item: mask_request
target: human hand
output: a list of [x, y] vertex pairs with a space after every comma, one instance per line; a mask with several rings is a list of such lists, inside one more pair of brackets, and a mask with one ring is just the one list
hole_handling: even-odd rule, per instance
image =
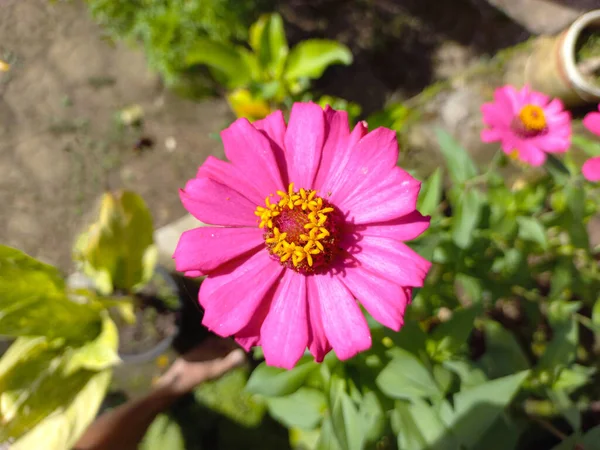
[[168, 370], [158, 381], [158, 386], [167, 390], [173, 395], [182, 395], [191, 391], [198, 385], [206, 381], [218, 378], [233, 368], [243, 365], [246, 359], [244, 351], [235, 344], [232, 340], [219, 338], [210, 336], [200, 344], [174, 361]]

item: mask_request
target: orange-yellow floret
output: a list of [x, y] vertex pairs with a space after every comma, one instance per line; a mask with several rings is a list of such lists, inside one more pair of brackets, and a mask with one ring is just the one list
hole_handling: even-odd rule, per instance
[[[271, 203], [270, 196], [265, 199], [265, 206], [257, 206], [255, 213], [259, 218], [259, 227], [265, 229], [265, 242], [273, 255], [277, 256], [282, 264], [290, 260], [294, 267], [305, 266], [312, 267], [314, 263], [314, 257], [326, 251], [323, 240], [330, 237], [331, 215], [336, 210], [320, 197], [316, 195], [316, 191], [302, 188], [298, 191], [294, 191], [294, 183], [290, 183], [286, 192], [280, 190], [276, 192], [280, 197], [277, 202]], [[290, 225], [296, 231], [282, 230], [278, 224]]]

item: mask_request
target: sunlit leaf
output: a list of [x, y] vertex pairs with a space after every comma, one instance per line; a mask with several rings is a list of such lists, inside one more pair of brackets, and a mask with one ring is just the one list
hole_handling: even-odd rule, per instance
[[519, 237], [524, 240], [538, 243], [545, 250], [548, 246], [545, 229], [544, 228], [540, 221], [533, 217], [517, 217], [517, 221], [519, 225]]
[[398, 348], [394, 350], [394, 357], [380, 373], [376, 380], [377, 385], [383, 393], [393, 398], [403, 399], [441, 397], [441, 393], [431, 374], [418, 358], [406, 351]]
[[32, 449], [61, 450], [72, 448], [76, 441], [94, 419], [104, 397], [110, 381], [110, 371], [104, 371], [97, 373], [90, 373], [85, 384], [76, 386], [81, 388], [70, 400], [64, 399], [65, 403], [51, 414], [40, 422], [30, 431], [14, 443], [10, 448], [14, 450], [28, 450]]
[[140, 450], [186, 450], [184, 438], [182, 432], [178, 423], [165, 414], [159, 414], [152, 423], [149, 428], [140, 444]]
[[468, 189], [459, 197], [452, 226], [452, 238], [458, 247], [465, 249], [469, 247], [473, 241], [474, 232], [479, 223], [484, 202], [483, 194], [478, 189]]
[[94, 280], [97, 287], [103, 294], [110, 294], [114, 290], [130, 292], [141, 288], [153, 275], [157, 259], [157, 251], [153, 241], [153, 221], [148, 207], [140, 196], [130, 191], [113, 193], [104, 193], [97, 222], [78, 238], [73, 254], [83, 265], [84, 272]]
[[417, 210], [424, 215], [431, 215], [438, 209], [442, 196], [443, 180], [441, 168], [436, 168], [436, 169], [427, 180], [423, 182], [418, 201]]
[[264, 15], [250, 27], [250, 37], [249, 42], [254, 52], [258, 55], [258, 59], [263, 69], [268, 71], [270, 76], [276, 79], [279, 78], [283, 70], [285, 60], [288, 54], [289, 50], [282, 19], [278, 13]]
[[324, 394], [318, 390], [306, 387], [302, 387], [295, 392], [289, 395], [280, 397], [272, 397], [267, 399], [267, 404], [271, 415], [287, 427], [297, 427], [305, 429], [313, 429], [319, 424], [327, 407], [327, 402]]
[[304, 77], [315, 79], [321, 77], [326, 68], [334, 64], [342, 64], [347, 65], [351, 64], [353, 59], [350, 50], [341, 43], [334, 41], [318, 39], [310, 39], [301, 42], [293, 48], [288, 56], [284, 72], [285, 79], [289, 81]]
[[251, 69], [248, 65], [246, 57], [243, 57], [236, 47], [207, 39], [197, 38], [194, 43], [193, 49], [189, 51], [185, 58], [185, 62], [188, 66], [201, 65], [207, 65], [223, 83], [229, 88], [235, 88], [244, 86], [251, 81]]
[[281, 369], [267, 365], [263, 362], [253, 371], [247, 384], [246, 388], [249, 392], [269, 396], [279, 396], [288, 395], [299, 389], [308, 375], [314, 370], [318, 369], [318, 365], [308, 358], [302, 358], [293, 370], [289, 370]]
[[468, 153], [452, 136], [438, 127], [435, 131], [442, 154], [445, 158], [451, 180], [457, 184], [461, 184], [470, 179], [478, 175], [477, 167]]
[[529, 371], [524, 371], [484, 383], [469, 389], [462, 390], [454, 396], [454, 413], [448, 425], [456, 435], [461, 443], [467, 448], [472, 448], [499, 417], [518, 391], [525, 378], [529, 375]]
[[46, 336], [50, 338], [61, 337], [76, 339], [84, 339], [96, 335], [99, 331], [97, 324], [99, 320], [97, 309], [88, 304], [71, 301], [67, 295], [63, 279], [58, 270], [51, 266], [40, 262], [20, 251], [6, 246], [0, 246], [0, 335], [13, 336]]

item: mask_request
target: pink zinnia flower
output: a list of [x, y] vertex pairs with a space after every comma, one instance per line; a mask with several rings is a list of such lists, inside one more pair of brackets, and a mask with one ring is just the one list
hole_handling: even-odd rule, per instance
[[346, 112], [323, 109], [313, 103], [295, 103], [287, 126], [280, 110], [253, 124], [240, 118], [221, 134], [228, 163], [210, 156], [180, 193], [184, 207], [200, 221], [218, 226], [195, 228], [182, 234], [174, 255], [177, 269], [191, 276], [209, 275], [201, 285], [199, 300], [205, 311], [203, 324], [221, 336], [233, 336], [246, 350], [255, 345], [262, 345], [267, 364], [291, 369], [308, 347], [318, 362], [333, 348], [340, 359], [347, 359], [371, 347], [371, 335], [359, 303], [380, 323], [397, 331], [402, 326], [405, 309], [411, 299], [412, 287], [421, 287], [431, 265], [403, 242], [415, 238], [429, 227], [429, 219], [415, 210], [420, 183], [397, 165], [398, 149], [395, 132], [382, 127], [368, 133], [365, 124], [359, 123], [351, 133]]
[[[600, 181], [600, 157], [593, 157], [585, 162], [582, 168], [582, 173], [587, 180], [594, 182]], [[591, 132], [599, 136], [600, 136], [600, 112], [590, 112], [584, 117], [583, 122], [584, 126]]]
[[564, 110], [562, 102], [557, 99], [550, 100], [548, 96], [525, 87], [518, 91], [513, 86], [507, 85], [496, 90], [494, 96], [494, 102], [482, 104], [483, 121], [489, 128], [483, 130], [481, 134], [482, 142], [501, 142], [502, 149], [505, 153], [533, 166], [540, 166], [546, 161], [546, 153], [559, 153], [566, 152], [570, 145], [571, 132], [570, 113]]

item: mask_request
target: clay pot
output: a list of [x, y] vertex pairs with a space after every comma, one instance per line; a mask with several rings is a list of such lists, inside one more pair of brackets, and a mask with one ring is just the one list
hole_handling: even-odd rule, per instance
[[597, 27], [600, 31], [600, 8], [584, 14], [574, 21], [572, 25], [556, 36], [538, 38], [534, 44], [532, 52], [527, 62], [525, 70], [525, 82], [530, 85], [532, 89], [543, 92], [550, 96], [560, 98], [568, 106], [576, 106], [588, 103], [595, 103], [600, 102], [600, 85], [587, 80], [577, 67], [576, 58], [577, 42], [582, 33], [591, 27]]

